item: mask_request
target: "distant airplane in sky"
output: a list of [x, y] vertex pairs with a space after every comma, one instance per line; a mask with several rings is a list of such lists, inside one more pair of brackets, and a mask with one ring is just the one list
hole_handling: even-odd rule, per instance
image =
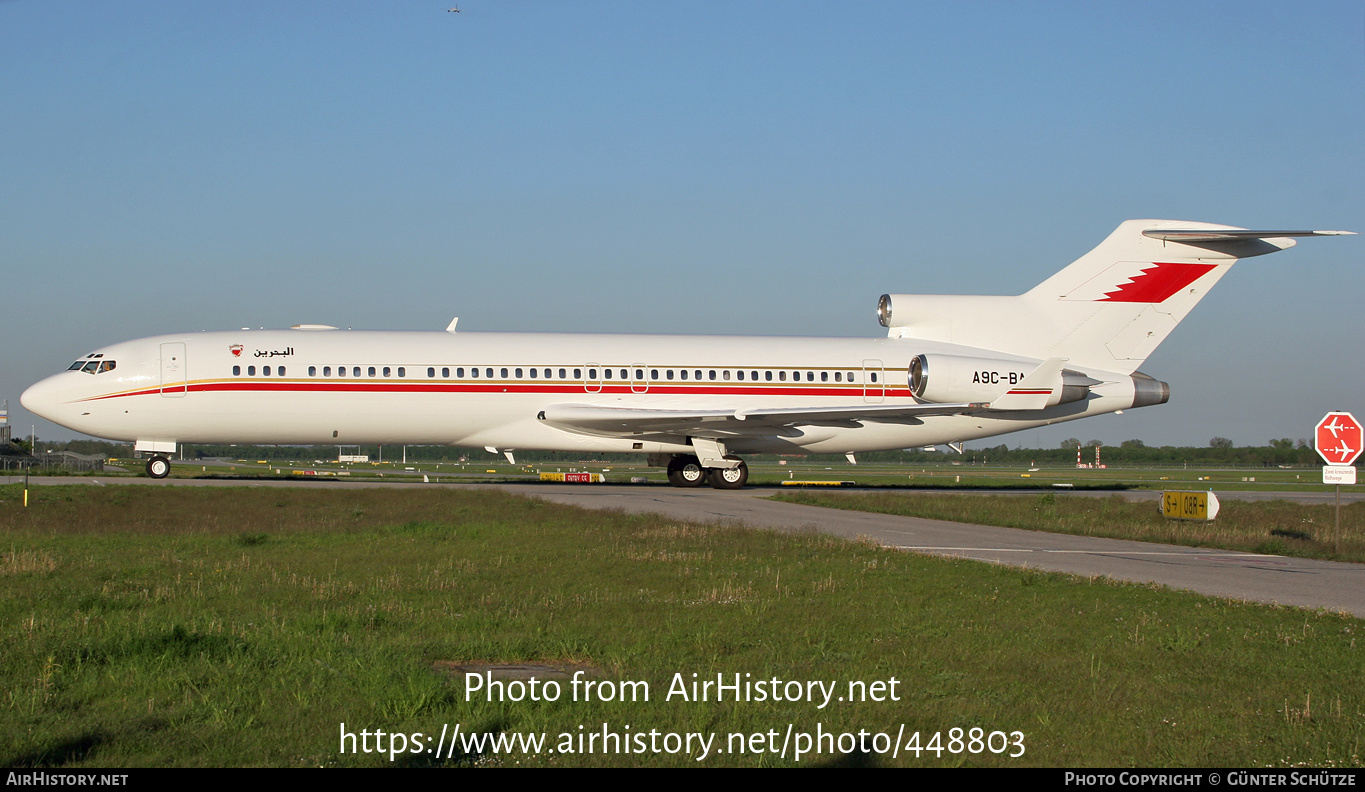
[[455, 332], [455, 321], [444, 331], [352, 331], [312, 324], [281, 330], [181, 333], [119, 343], [98, 349], [24, 392], [22, 405], [37, 415], [88, 435], [135, 442], [137, 450], [151, 453], [148, 475], [164, 478], [177, 444], [439, 444], [480, 447], [513, 460], [516, 449], [644, 454], [678, 486], [742, 487], [749, 477], [743, 454], [859, 452], [952, 444], [1168, 401], [1168, 385], [1136, 370], [1237, 260], [1291, 248], [1294, 238], [1346, 234], [1339, 231], [1258, 231], [1205, 223], [1130, 219], [1080, 259], [1020, 296], [882, 295], [877, 309], [885, 339]]

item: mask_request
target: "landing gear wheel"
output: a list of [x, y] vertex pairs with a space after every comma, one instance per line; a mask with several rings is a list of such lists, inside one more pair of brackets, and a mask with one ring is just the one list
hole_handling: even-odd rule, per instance
[[146, 471], [149, 477], [156, 479], [161, 479], [165, 478], [169, 475], [170, 469], [169, 461], [166, 457], [160, 456], [153, 456], [146, 462]]
[[671, 460], [668, 466], [668, 480], [674, 487], [698, 487], [707, 482], [707, 472], [695, 456], [685, 455], [675, 455]]
[[708, 471], [709, 482], [712, 487], [718, 489], [742, 489], [747, 482], [748, 476], [747, 466], [742, 460], [737, 467], [729, 469], [715, 468]]

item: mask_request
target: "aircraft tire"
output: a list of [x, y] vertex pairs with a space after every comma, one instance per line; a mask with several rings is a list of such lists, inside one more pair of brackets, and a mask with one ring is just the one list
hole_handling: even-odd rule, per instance
[[718, 489], [730, 489], [735, 490], [743, 488], [747, 482], [748, 476], [747, 465], [741, 460], [737, 468], [727, 469], [715, 468], [708, 471], [709, 482], [712, 487]]
[[707, 471], [701, 466], [697, 457], [689, 455], [675, 455], [670, 462], [668, 468], [668, 479], [673, 486], [687, 488], [700, 486], [708, 481]]
[[170, 469], [169, 461], [166, 457], [157, 455], [150, 458], [146, 464], [146, 471], [148, 476], [155, 479], [164, 479], [169, 475]]

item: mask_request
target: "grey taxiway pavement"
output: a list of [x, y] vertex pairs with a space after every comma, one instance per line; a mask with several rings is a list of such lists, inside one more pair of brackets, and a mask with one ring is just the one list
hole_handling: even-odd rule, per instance
[[[1365, 618], [1365, 565], [1069, 535], [823, 508], [766, 500], [776, 490], [759, 488], [734, 491], [631, 485], [498, 484], [415, 484], [282, 480], [259, 480], [110, 478], [33, 478], [33, 485], [90, 483], [199, 486], [318, 486], [339, 489], [368, 486], [492, 488], [583, 508], [662, 514], [681, 521], [730, 523], [784, 531], [818, 531], [916, 552], [1088, 576], [1105, 576], [1119, 580], [1157, 584], [1225, 598], [1346, 612]], [[1296, 493], [1218, 493], [1221, 499], [1296, 498]], [[1129, 497], [1155, 500], [1159, 493], [1125, 493]]]

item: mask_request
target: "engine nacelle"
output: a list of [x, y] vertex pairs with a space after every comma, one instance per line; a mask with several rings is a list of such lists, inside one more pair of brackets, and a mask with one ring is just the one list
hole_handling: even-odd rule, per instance
[[[909, 387], [914, 396], [923, 401], [934, 403], [993, 403], [1023, 381], [1040, 363], [962, 356], [921, 354], [912, 359], [909, 368]], [[1072, 370], [1063, 370], [1049, 383], [1030, 383], [1030, 390], [1051, 390], [1046, 402], [1047, 407], [1084, 399], [1099, 381]]]

